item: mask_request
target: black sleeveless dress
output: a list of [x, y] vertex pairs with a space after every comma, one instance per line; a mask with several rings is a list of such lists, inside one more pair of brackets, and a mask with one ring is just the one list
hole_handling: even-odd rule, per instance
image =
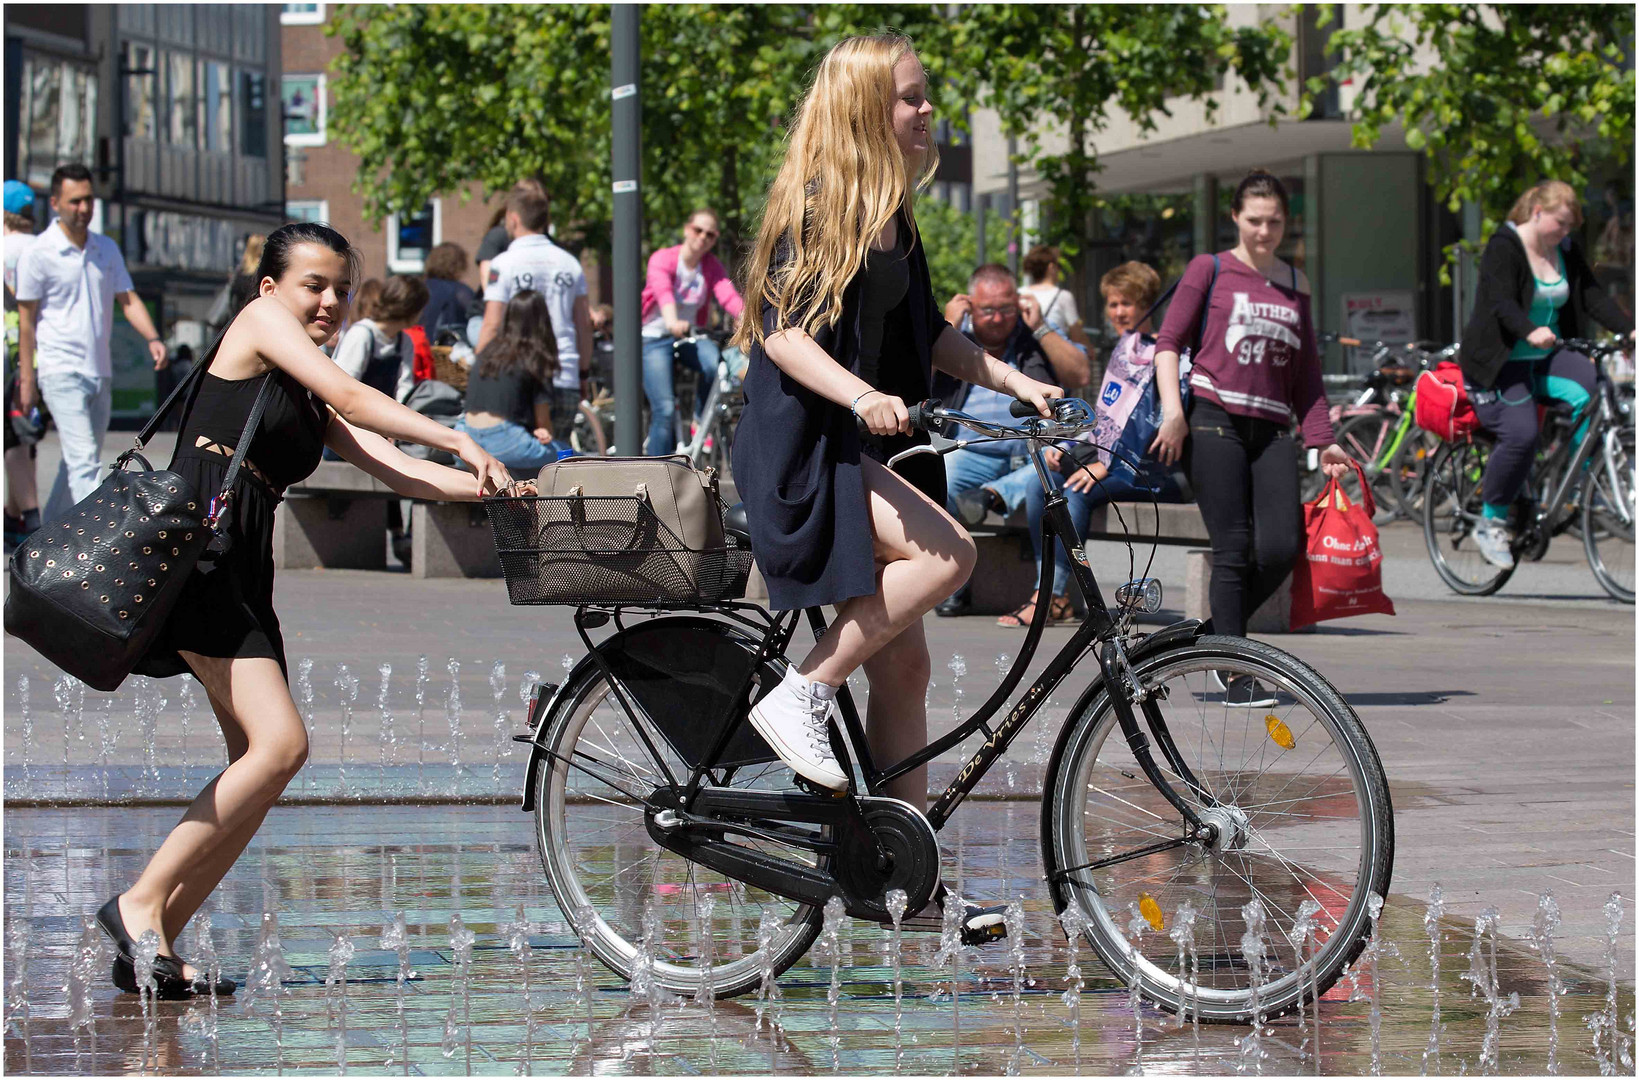
[[[134, 670], [140, 674], [164, 678], [190, 672], [179, 651], [220, 658], [272, 658], [289, 674], [279, 622], [272, 605], [274, 574], [272, 543], [275, 510], [286, 487], [308, 477], [319, 463], [328, 419], [327, 408], [289, 374], [275, 368], [268, 404], [245, 461], [236, 479], [234, 496], [227, 514], [230, 549], [213, 562], [200, 561], [150, 651]], [[207, 372], [183, 417], [171, 469], [189, 480], [205, 500], [219, 494], [235, 448], [264, 377], [227, 381]], [[225, 449], [227, 455], [199, 445], [201, 439]]]

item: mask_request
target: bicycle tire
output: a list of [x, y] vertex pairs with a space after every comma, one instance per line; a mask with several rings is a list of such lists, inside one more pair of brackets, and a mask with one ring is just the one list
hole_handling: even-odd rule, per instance
[[1481, 515], [1481, 480], [1489, 453], [1478, 440], [1450, 443], [1439, 450], [1429, 465], [1424, 491], [1423, 528], [1426, 548], [1437, 574], [1453, 591], [1466, 596], [1487, 596], [1496, 593], [1511, 577], [1515, 568], [1499, 568], [1484, 560], [1471, 540], [1473, 522]]
[[[659, 918], [653, 979], [668, 991], [687, 996], [699, 994], [704, 978], [699, 899], [713, 895], [711, 988], [716, 998], [734, 997], [759, 986], [765, 962], [757, 943], [762, 912], [772, 911], [782, 923], [772, 942], [772, 970], [777, 976], [805, 953], [821, 931], [821, 911], [758, 890], [693, 863], [657, 844], [646, 832], [642, 805], [631, 799], [654, 774], [652, 757], [631, 727], [632, 720], [612, 697], [602, 669], [587, 663], [575, 673], [554, 716], [546, 721], [543, 743], [551, 752], [536, 773], [534, 797], [537, 840], [546, 876], [558, 906], [601, 962], [625, 980], [639, 970], [645, 910], [652, 904]], [[731, 785], [788, 790], [796, 785], [788, 767], [777, 764], [746, 769]], [[589, 906], [594, 917], [588, 930], [575, 913]]]
[[[1346, 419], [1336, 428], [1335, 441], [1365, 469], [1370, 482], [1376, 509], [1373, 522], [1381, 526], [1393, 521], [1397, 515], [1397, 504], [1386, 470], [1377, 468], [1377, 459], [1392, 438], [1398, 418], [1385, 410], [1359, 414]], [[1358, 477], [1350, 470], [1340, 481], [1346, 494], [1357, 501], [1361, 500]]]
[[[1130, 984], [1136, 967], [1141, 991], [1163, 1008], [1211, 1022], [1247, 1022], [1256, 1013], [1270, 1018], [1325, 993], [1363, 949], [1371, 933], [1370, 898], [1388, 896], [1394, 848], [1392, 805], [1381, 763], [1359, 719], [1335, 688], [1305, 663], [1269, 645], [1241, 638], [1206, 636], [1136, 660], [1136, 673], [1155, 693], [1150, 702], [1165, 716], [1179, 754], [1204, 788], [1228, 799], [1246, 817], [1242, 849], [1217, 851], [1196, 843], [1099, 868], [1087, 865], [1102, 855], [1125, 852], [1152, 839], [1183, 834], [1183, 819], [1142, 774], [1122, 733], [1107, 686], [1096, 686], [1075, 706], [1049, 769], [1044, 808], [1044, 860], [1058, 910], [1075, 903], [1084, 919], [1087, 938], [1116, 977]], [[1250, 674], [1281, 693], [1286, 702], [1262, 711], [1215, 703], [1207, 679], [1214, 670]], [[1238, 902], [1253, 895], [1269, 902], [1272, 927], [1260, 955], [1269, 976], [1253, 998], [1251, 967], [1235, 946], [1246, 927]], [[1317, 901], [1323, 937], [1306, 966], [1288, 944], [1300, 897]], [[1179, 946], [1166, 931], [1179, 925], [1174, 902], [1200, 900], [1195, 937], [1209, 936], [1195, 963], [1178, 961]], [[1180, 794], [1203, 813], [1211, 813], [1170, 767], [1159, 761]], [[1277, 718], [1290, 745], [1275, 743], [1275, 725], [1256, 722], [1260, 711]], [[1154, 932], [1134, 935], [1133, 908]], [[1221, 740], [1211, 730], [1213, 712], [1222, 718]]]
[[[1610, 596], [1623, 603], [1635, 604], [1634, 576], [1635, 572], [1634, 517], [1636, 511], [1635, 488], [1635, 433], [1633, 427], [1625, 427], [1617, 433], [1618, 459], [1607, 464], [1603, 451], [1598, 455], [1584, 480], [1581, 495], [1581, 531], [1585, 554], [1594, 577]], [[1626, 523], [1608, 509], [1614, 503], [1626, 506], [1628, 519]], [[1625, 491], [1618, 486], [1613, 489], [1612, 471], [1616, 477], [1615, 485], [1626, 485]], [[1600, 542], [1606, 542], [1606, 550], [1600, 550]]]

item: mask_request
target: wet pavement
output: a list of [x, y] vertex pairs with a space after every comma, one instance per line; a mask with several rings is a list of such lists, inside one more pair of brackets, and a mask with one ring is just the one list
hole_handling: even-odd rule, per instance
[[[248, 1010], [245, 991], [217, 1003], [215, 1038], [210, 1037], [210, 1001], [158, 1002], [148, 1036], [137, 997], [113, 990], [101, 968], [90, 992], [89, 1024], [71, 1025], [68, 965], [88, 914], [137, 870], [176, 816], [173, 809], [13, 809], [6, 818], [5, 899], [10, 939], [22, 917], [31, 931], [25, 967], [8, 947], [6, 1072], [98, 1074], [150, 1071], [181, 1074], [339, 1072], [337, 990], [324, 984], [335, 935], [346, 935], [356, 950], [346, 969], [345, 1059], [350, 1073], [511, 1074], [525, 1066], [539, 1074], [894, 1073], [917, 1074], [1074, 1073], [1078, 1068], [1072, 1012], [1065, 1000], [1067, 948], [1039, 879], [1033, 805], [1000, 801], [971, 803], [956, 815], [945, 871], [966, 896], [985, 902], [1023, 900], [1026, 974], [1016, 1010], [1006, 945], [970, 950], [962, 963], [955, 1006], [948, 996], [950, 969], [931, 967], [937, 935], [905, 934], [903, 1022], [896, 1035], [886, 930], [860, 921], [845, 924], [836, 1042], [832, 1045], [828, 958], [816, 949], [785, 973], [760, 1027], [756, 994], [706, 1007], [674, 1000], [654, 1011], [593, 960], [590, 1004], [575, 994], [577, 964], [587, 960], [541, 878], [528, 816], [505, 806], [279, 808], [209, 904], [209, 933], [226, 975], [242, 982], [266, 911], [276, 911], [288, 964], [279, 1040], [265, 1001]], [[1361, 1074], [1373, 1071], [1372, 996], [1381, 1011], [1374, 1053], [1383, 1073], [1423, 1072], [1434, 1007], [1423, 904], [1397, 895], [1388, 903], [1380, 930], [1387, 955], [1352, 988], [1346, 978], [1322, 1001], [1318, 1062], [1294, 1016], [1271, 1023], [1260, 1040], [1264, 1074]], [[1247, 1025], [1205, 1025], [1198, 1032], [1145, 1005], [1135, 1020], [1125, 991], [1083, 944], [1079, 1072], [1217, 1074], [1248, 1066]], [[1548, 1066], [1550, 1011], [1546, 968], [1522, 941], [1527, 929], [1505, 924], [1496, 959], [1500, 995], [1519, 994], [1518, 1009], [1497, 1022], [1501, 1072], [1542, 1073]], [[1471, 968], [1472, 920], [1439, 922], [1439, 1044], [1428, 1072], [1478, 1074], [1489, 1009], [1462, 977]], [[1556, 1064], [1568, 1075], [1600, 1072], [1585, 1019], [1605, 1008], [1606, 972], [1563, 964]], [[400, 1027], [396, 956], [380, 937], [399, 912], [406, 918], [412, 980], [405, 987]], [[448, 926], [456, 911], [477, 938], [464, 1002]], [[521, 908], [529, 932], [528, 982], [508, 936]], [[1620, 1032], [1631, 1033], [1634, 995], [1622, 985], [1615, 1004]], [[200, 955], [198, 920], [178, 946], [190, 958]]]

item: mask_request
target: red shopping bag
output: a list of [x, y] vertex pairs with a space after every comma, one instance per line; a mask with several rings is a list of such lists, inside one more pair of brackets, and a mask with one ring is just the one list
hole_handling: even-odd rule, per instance
[[1383, 592], [1381, 576], [1382, 555], [1373, 518], [1375, 507], [1370, 485], [1358, 463], [1350, 462], [1359, 478], [1364, 504], [1352, 502], [1336, 479], [1330, 479], [1318, 499], [1305, 506], [1306, 556], [1298, 561], [1292, 576], [1290, 625], [1293, 630], [1322, 621], [1370, 613], [1395, 614], [1393, 605]]

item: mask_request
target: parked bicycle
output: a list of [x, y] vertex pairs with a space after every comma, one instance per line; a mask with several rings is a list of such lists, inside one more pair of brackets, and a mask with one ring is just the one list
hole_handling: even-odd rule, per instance
[[[1594, 360], [1599, 373], [1595, 392], [1579, 410], [1558, 402], [1546, 407], [1537, 453], [1525, 489], [1511, 511], [1510, 522], [1515, 532], [1515, 567], [1499, 568], [1483, 558], [1471, 537], [1482, 513], [1481, 483], [1493, 442], [1489, 433], [1478, 432], [1469, 440], [1444, 446], [1431, 461], [1423, 509], [1424, 540], [1437, 573], [1456, 593], [1473, 596], [1493, 595], [1510, 579], [1521, 560], [1540, 561], [1555, 536], [1579, 528], [1590, 569], [1603, 589], [1618, 601], [1634, 603], [1635, 450], [1631, 399], [1623, 398], [1607, 372], [1607, 364], [1623, 351], [1621, 345], [1566, 339], [1557, 347], [1581, 352]], [[1575, 434], [1586, 420], [1588, 427], [1579, 439]]]
[[[740, 377], [744, 369], [743, 354], [727, 344], [730, 335], [725, 332], [697, 331], [674, 341], [674, 384], [677, 388], [678, 406], [676, 411], [677, 453], [686, 455], [695, 467], [712, 466], [725, 476], [730, 466], [733, 433], [741, 410]], [[704, 378], [690, 353], [700, 340], [712, 340], [718, 347], [718, 360], [714, 374]], [[697, 415], [694, 405], [703, 387], [704, 396]]]
[[[1047, 885], [1055, 910], [1078, 907], [1088, 940], [1119, 979], [1135, 978], [1151, 1001], [1204, 1020], [1247, 1021], [1254, 1007], [1273, 1016], [1327, 991], [1370, 936], [1369, 897], [1389, 893], [1394, 835], [1389, 789], [1371, 739], [1342, 695], [1307, 663], [1260, 641], [1205, 634], [1195, 620], [1143, 634], [1134, 619], [1161, 606], [1159, 582], [1135, 576], [1107, 607], [1061, 493], [1051, 487], [1041, 448], [1092, 429], [1092, 408], [1073, 398], [1015, 428], [923, 402], [911, 410], [913, 425], [935, 432], [951, 421], [986, 439], [1029, 439], [1036, 474], [1048, 494], [1041, 530], [1044, 551], [1063, 543], [1088, 606], [1084, 619], [1032, 684], [1015, 696], [1043, 635], [1048, 605], [1039, 605], [1014, 663], [981, 707], [952, 731], [896, 764], [873, 761], [849, 687], [839, 688], [834, 748], [853, 780], [844, 794], [806, 789], [745, 722], [753, 698], [782, 679], [792, 638], [803, 621], [817, 638], [827, 629], [822, 609], [774, 613], [742, 600], [696, 597], [608, 602], [593, 584], [575, 603], [575, 625], [588, 651], [560, 685], [539, 685], [532, 701], [524, 809], [533, 811], [545, 873], [556, 900], [598, 957], [622, 978], [639, 973], [680, 994], [741, 995], [802, 957], [820, 933], [822, 905], [836, 895], [853, 917], [886, 923], [885, 894], [904, 889], [911, 912], [921, 910], [940, 886], [940, 831], [1054, 693], [1089, 658], [1097, 670], [1065, 716], [1043, 779], [1041, 846]], [[637, 497], [631, 522], [599, 533], [590, 499], [539, 497], [487, 500], [509, 585], [527, 596], [537, 579], [560, 582], [566, 560], [583, 560], [603, 574], [650, 559], [702, 571], [709, 552], [667, 551]], [[881, 794], [885, 784], [982, 734], [982, 742], [926, 813]], [[1247, 674], [1277, 692], [1278, 705], [1254, 710], [1227, 703], [1219, 680]], [[729, 543], [718, 555], [750, 572], [749, 539], [740, 507], [725, 514]], [[1261, 903], [1269, 924], [1260, 946], [1247, 945], [1244, 905]], [[1170, 931], [1193, 910], [1195, 955], [1183, 961]], [[757, 942], [765, 914], [778, 922], [765, 950]], [[905, 453], [944, 453], [956, 446], [943, 441]], [[1049, 589], [1053, 559], [1043, 559], [1041, 590]], [[615, 631], [595, 642], [591, 631], [612, 624]]]

